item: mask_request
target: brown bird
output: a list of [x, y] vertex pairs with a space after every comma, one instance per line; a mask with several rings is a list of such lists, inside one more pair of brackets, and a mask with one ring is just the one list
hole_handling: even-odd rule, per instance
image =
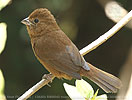
[[121, 84], [121, 80], [111, 74], [108, 73], [101, 70], [86, 62], [82, 56], [80, 55], [79, 51], [75, 45], [73, 43], [67, 36], [60, 28], [57, 24], [55, 19], [51, 13], [45, 8], [40, 8], [38, 9], [37, 9], [30, 14], [29, 17], [26, 18], [21, 22], [27, 26], [28, 33], [31, 39], [31, 42], [34, 53], [37, 58], [44, 67], [51, 73], [58, 78], [63, 78], [71, 80], [72, 78], [79, 79], [81, 79], [83, 75], [84, 76], [88, 78], [94, 82], [102, 88], [105, 92], [110, 93], [116, 93], [119, 88], [120, 90]]

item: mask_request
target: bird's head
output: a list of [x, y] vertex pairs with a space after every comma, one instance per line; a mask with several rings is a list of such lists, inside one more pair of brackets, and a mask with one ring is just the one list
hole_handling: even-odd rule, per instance
[[29, 15], [29, 16], [21, 21], [21, 22], [27, 26], [27, 28], [29, 35], [33, 37], [38, 36], [42, 34], [46, 34], [45, 33], [53, 31], [59, 29], [58, 25], [57, 25], [54, 17], [50, 12], [48, 9], [44, 8], [40, 8], [35, 10]]

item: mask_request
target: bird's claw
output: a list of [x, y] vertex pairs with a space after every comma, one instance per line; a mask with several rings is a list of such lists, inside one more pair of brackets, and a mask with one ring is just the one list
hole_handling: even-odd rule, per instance
[[[51, 77], [54, 76], [50, 73], [48, 74], [44, 74], [42, 78], [43, 79], [47, 80], [51, 80], [50, 84], [51, 83], [52, 83]], [[50, 87], [51, 87], [48, 83], [47, 85]]]

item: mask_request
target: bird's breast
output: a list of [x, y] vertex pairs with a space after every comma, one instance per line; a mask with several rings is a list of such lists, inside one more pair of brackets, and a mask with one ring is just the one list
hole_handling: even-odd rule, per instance
[[[44, 60], [44, 58], [48, 59], [52, 59], [52, 56], [58, 56], [56, 55], [63, 53], [61, 52], [65, 53], [66, 51], [66, 46], [71, 44], [69, 40], [69, 38], [65, 37], [65, 34], [56, 32], [55, 32], [51, 34], [46, 34], [42, 36], [37, 39], [30, 41], [32, 42], [32, 46], [37, 57], [38, 56], [39, 58], [43, 58]], [[60, 30], [59, 32], [61, 32]], [[50, 58], [49, 57], [50, 54]]]

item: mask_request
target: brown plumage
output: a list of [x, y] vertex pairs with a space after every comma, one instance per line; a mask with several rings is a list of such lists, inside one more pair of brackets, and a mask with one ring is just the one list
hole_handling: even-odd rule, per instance
[[53, 16], [47, 9], [43, 8], [38, 8], [40, 9], [37, 9], [30, 14], [29, 17], [23, 20], [22, 19], [22, 23], [26, 25], [27, 27], [28, 32], [31, 39], [31, 42], [33, 50], [35, 55], [43, 66], [50, 72], [55, 76], [59, 78], [71, 79], [73, 78], [77, 79], [81, 79], [82, 76], [84, 76], [88, 78], [94, 82], [101, 87], [104, 91], [108, 93], [110, 92], [115, 93], [121, 86], [121, 81], [116, 77], [108, 73], [96, 68], [92, 65], [86, 62], [82, 56], [80, 54], [78, 49], [59, 27], [56, 22]]

